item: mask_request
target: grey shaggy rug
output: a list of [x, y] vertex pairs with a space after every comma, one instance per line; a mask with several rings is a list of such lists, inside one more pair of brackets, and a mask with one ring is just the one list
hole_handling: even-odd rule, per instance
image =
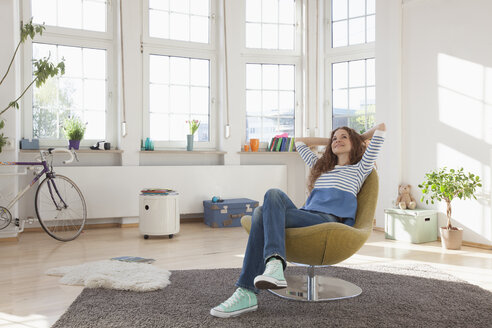
[[[312, 303], [291, 301], [279, 298], [265, 291], [258, 296], [258, 310], [235, 318], [223, 319], [212, 317], [209, 313], [210, 309], [229, 297], [234, 291], [233, 285], [239, 275], [240, 269], [190, 270], [172, 272], [170, 285], [161, 290], [149, 292], [137, 292], [86, 288], [53, 327], [133, 327], [337, 327], [492, 327], [492, 293], [474, 285], [466, 283], [426, 265], [369, 265], [362, 267], [342, 267], [338, 266], [318, 269], [317, 273], [342, 278], [358, 285], [364, 290], [359, 297], [337, 301]], [[288, 267], [286, 274], [301, 273], [306, 269], [296, 267]]]

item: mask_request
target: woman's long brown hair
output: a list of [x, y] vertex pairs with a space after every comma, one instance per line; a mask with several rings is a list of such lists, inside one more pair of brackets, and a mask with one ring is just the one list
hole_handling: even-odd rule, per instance
[[350, 165], [356, 164], [361, 160], [366, 148], [366, 145], [364, 141], [363, 137], [354, 130], [348, 127], [344, 126], [345, 127], [340, 127], [332, 131], [330, 139], [330, 144], [328, 144], [325, 151], [321, 158], [319, 159], [311, 170], [310, 175], [308, 182], [308, 189], [310, 193], [314, 187], [316, 180], [324, 173], [334, 169], [338, 162], [338, 157], [333, 153], [331, 143], [333, 139], [335, 132], [341, 129], [345, 130], [348, 134], [352, 145], [352, 148], [350, 154]]

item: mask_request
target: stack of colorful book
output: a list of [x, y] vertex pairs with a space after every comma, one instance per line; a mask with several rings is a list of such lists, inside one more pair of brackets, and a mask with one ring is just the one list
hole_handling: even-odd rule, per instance
[[170, 189], [152, 188], [148, 188], [141, 190], [141, 194], [144, 195], [163, 195], [174, 194], [175, 192], [175, 191]]
[[295, 143], [294, 145], [295, 138], [291, 137], [281, 137], [277, 136], [273, 138], [272, 139], [268, 147], [268, 151], [285, 152], [290, 152], [295, 151]]

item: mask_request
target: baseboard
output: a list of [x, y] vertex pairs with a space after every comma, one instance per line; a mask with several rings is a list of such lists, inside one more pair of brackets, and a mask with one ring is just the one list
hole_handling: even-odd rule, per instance
[[376, 231], [381, 232], [385, 232], [384, 228], [375, 226], [373, 226], [373, 230]]
[[19, 237], [17, 235], [16, 237], [12, 237], [0, 238], [0, 242], [17, 242], [19, 241]]

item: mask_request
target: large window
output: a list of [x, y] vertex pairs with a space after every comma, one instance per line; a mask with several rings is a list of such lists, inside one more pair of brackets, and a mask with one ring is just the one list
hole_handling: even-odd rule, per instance
[[327, 103], [331, 104], [331, 115], [327, 115], [327, 127], [331, 125], [333, 129], [342, 126], [348, 126], [362, 134], [373, 126], [375, 122], [376, 103], [375, 94], [375, 55], [374, 51], [375, 31], [375, 0], [327, 0], [327, 16], [331, 18], [330, 30], [327, 34], [326, 45], [326, 91]]
[[268, 143], [275, 135], [286, 133], [291, 137], [295, 137], [296, 123], [296, 111], [300, 96], [300, 82], [302, 57], [300, 37], [302, 28], [300, 24], [301, 18], [301, 5], [299, 1], [289, 0], [245, 0], [245, 41], [246, 101], [246, 141], [252, 138], [258, 138], [263, 142]]
[[145, 0], [144, 5], [144, 38], [143, 42], [144, 66], [144, 102], [143, 139], [150, 137], [156, 147], [165, 148], [184, 147], [186, 140], [186, 136], [189, 132], [188, 120], [200, 120], [200, 126], [194, 137], [196, 148], [215, 148], [215, 133], [211, 133], [215, 128], [216, 117], [214, 108], [216, 72], [215, 66], [216, 51], [213, 20], [215, 8], [215, 0]]
[[63, 123], [66, 118], [76, 116], [86, 123], [87, 127], [83, 145], [93, 144], [95, 140], [115, 140], [115, 128], [113, 120], [113, 104], [111, 100], [112, 90], [113, 71], [110, 65], [113, 45], [112, 30], [112, 6], [105, 0], [74, 0], [58, 1], [24, 0], [24, 19], [32, 17], [35, 23], [45, 23], [46, 31], [30, 43], [26, 43], [25, 60], [25, 81], [32, 81], [33, 73], [31, 59], [49, 58], [54, 62], [65, 61], [65, 74], [48, 80], [41, 88], [33, 86], [32, 97], [25, 97], [24, 136], [30, 138], [39, 138], [42, 146], [60, 146], [66, 143], [66, 138], [63, 133]]

